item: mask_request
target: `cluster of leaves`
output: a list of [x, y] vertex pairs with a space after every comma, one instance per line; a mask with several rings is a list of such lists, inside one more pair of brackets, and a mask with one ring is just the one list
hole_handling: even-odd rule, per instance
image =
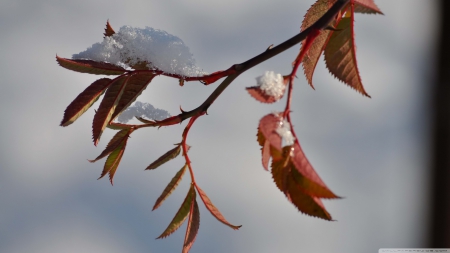
[[[240, 229], [227, 221], [196, 182], [188, 153], [189, 147], [186, 142], [189, 131], [196, 119], [204, 115], [207, 109], [234, 78], [247, 69], [259, 63], [249, 63], [252, 59], [244, 63], [235, 65], [224, 71], [218, 71], [212, 74], [198, 77], [189, 77], [163, 72], [156, 68], [148, 69], [148, 62], [140, 62], [131, 66], [131, 70], [113, 64], [85, 59], [81, 60], [57, 57], [57, 62], [63, 67], [73, 71], [92, 74], [118, 76], [113, 79], [102, 78], [94, 82], [76, 97], [65, 111], [61, 126], [69, 126], [86, 111], [104, 94], [103, 98], [93, 119], [92, 130], [94, 144], [97, 145], [103, 132], [107, 127], [118, 131], [98, 157], [89, 162], [95, 162], [106, 157], [106, 161], [100, 179], [108, 173], [111, 184], [124, 153], [128, 139], [135, 130], [142, 128], [168, 126], [180, 123], [186, 119], [191, 118], [182, 135], [181, 142], [148, 166], [145, 170], [152, 170], [182, 154], [186, 162], [168, 184], [154, 204], [153, 210], [157, 209], [176, 188], [186, 171], [190, 173], [191, 185], [185, 198], [179, 209], [165, 231], [158, 238], [165, 238], [174, 232], [188, 219], [188, 223], [182, 252], [189, 251], [196, 237], [200, 223], [200, 215], [196, 197], [199, 195], [207, 210], [218, 220], [233, 229]], [[358, 12], [363, 13], [382, 13], [372, 0], [318, 0], [307, 12], [303, 21], [301, 29], [306, 36], [302, 43], [300, 52], [293, 63], [292, 71], [282, 78], [281, 88], [283, 93], [288, 89], [288, 98], [284, 112], [268, 114], [261, 119], [258, 129], [257, 140], [261, 147], [263, 167], [269, 171], [269, 163], [275, 184], [302, 213], [328, 220], [332, 220], [331, 216], [324, 207], [321, 199], [339, 198], [323, 182], [310, 164], [302, 150], [292, 125], [290, 113], [291, 97], [294, 80], [299, 66], [302, 65], [307, 80], [311, 87], [314, 70], [321, 55], [324, 51], [326, 65], [330, 72], [337, 78], [365, 96], [370, 97], [363, 87], [357, 66], [354, 38], [354, 14]], [[143, 124], [135, 125], [123, 124], [114, 122], [118, 115], [133, 103], [157, 75], [164, 75], [178, 79], [181, 86], [186, 81], [199, 81], [207, 85], [216, 81], [223, 77], [227, 77], [211, 96], [197, 109], [187, 112], [183, 111], [178, 115], [159, 121], [137, 117]], [[272, 103], [278, 101], [283, 96], [273, 96], [259, 86], [246, 88], [252, 97], [263, 103]], [[326, 27], [318, 26], [319, 21], [329, 13], [333, 12], [334, 17]], [[116, 33], [107, 21], [104, 36], [112, 36]], [[270, 49], [260, 55], [268, 58], [265, 54], [271, 54]], [[283, 47], [280, 52], [292, 46], [278, 45]]]

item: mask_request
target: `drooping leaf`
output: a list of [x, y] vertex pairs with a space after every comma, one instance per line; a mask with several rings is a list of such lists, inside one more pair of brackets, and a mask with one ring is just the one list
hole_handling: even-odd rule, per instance
[[282, 118], [280, 116], [272, 114], [268, 114], [261, 119], [259, 125], [259, 129], [267, 141], [269, 141], [270, 145], [279, 150], [281, 150], [281, 146], [282, 142], [280, 135], [276, 132], [276, 130], [281, 122], [282, 122]]
[[93, 135], [94, 145], [98, 145], [97, 144], [105, 127], [111, 122], [111, 118], [127, 84], [128, 76], [124, 75], [119, 77], [114, 80], [110, 87], [106, 92], [104, 97], [94, 117], [93, 124]]
[[168, 226], [164, 232], [158, 237], [156, 239], [164, 238], [168, 236], [177, 230], [183, 223], [189, 214], [192, 202], [195, 198], [196, 195], [195, 190], [193, 184], [191, 184], [191, 186], [186, 197], [183, 202], [173, 219]]
[[126, 71], [125, 69], [119, 66], [104, 62], [98, 62], [90, 60], [69, 59], [56, 56], [56, 59], [60, 66], [70, 70], [82, 73], [96, 74], [99, 75], [119, 75], [125, 73]]
[[132, 103], [134, 102], [139, 95], [143, 92], [155, 75], [151, 73], [142, 73], [138, 73], [132, 74], [129, 78], [126, 86], [121, 97], [111, 118], [113, 120], [124, 110]]
[[264, 169], [268, 171], [268, 166], [271, 154], [270, 153], [270, 142], [266, 140], [264, 136], [258, 128], [258, 134], [257, 132], [258, 142], [261, 146], [262, 160], [262, 164], [264, 168]]
[[348, 85], [365, 96], [370, 97], [366, 92], [363, 86], [357, 65], [356, 54], [356, 50], [354, 40], [354, 20], [352, 11], [347, 11], [346, 15], [341, 20], [337, 26], [338, 31], [333, 32], [325, 48], [325, 62], [327, 67], [332, 74], [341, 81]]
[[239, 229], [242, 225], [237, 226], [235, 225], [230, 224], [223, 216], [217, 208], [213, 205], [211, 201], [203, 190], [197, 185], [196, 186], [197, 192], [198, 192], [205, 206], [215, 218], [224, 224], [230, 227], [235, 230]]
[[115, 134], [101, 154], [96, 158], [93, 160], [89, 160], [89, 162], [95, 162], [105, 157], [110, 154], [120, 145], [124, 142], [124, 139], [129, 137], [130, 135], [134, 130], [135, 129], [123, 129]]
[[272, 165], [272, 169], [277, 168], [282, 168], [287, 171], [294, 180], [299, 187], [307, 194], [315, 197], [326, 198], [339, 198], [326, 186], [312, 167], [297, 143], [292, 146], [288, 146], [284, 147], [281, 156], [273, 156]]
[[128, 138], [125, 138], [119, 146], [110, 153], [105, 163], [104, 168], [99, 179], [103, 178], [106, 174], [109, 174], [109, 176], [111, 184], [113, 184], [113, 178], [116, 171], [119, 165], [126, 147], [127, 142]]
[[155, 169], [165, 163], [172, 159], [176, 158], [180, 153], [181, 149], [181, 145], [179, 143], [176, 147], [170, 150], [160, 157], [155, 161], [148, 166], [145, 170], [150, 170]]
[[200, 215], [198, 205], [196, 201], [196, 199], [191, 203], [191, 207], [185, 238], [182, 253], [188, 253], [190, 249], [195, 241], [196, 237], [197, 236], [200, 224]]
[[98, 99], [105, 91], [110, 84], [111, 84], [112, 80], [107, 78], [102, 78], [94, 82], [78, 95], [65, 110], [63, 119], [60, 125], [63, 126], [67, 126], [73, 123], [77, 119], [95, 103]]
[[308, 195], [301, 190], [295, 183], [292, 177], [288, 177], [287, 186], [288, 184], [288, 198], [301, 212], [309, 215], [327, 220], [332, 220], [331, 216], [324, 207], [322, 202], [319, 198]]
[[106, 25], [104, 33], [104, 37], [109, 37], [113, 35], [114, 33], [115, 35], [115, 32], [113, 28], [111, 26], [109, 22], [109, 19], [106, 24]]
[[[307, 53], [304, 57], [302, 61], [303, 69], [307, 80], [311, 87], [314, 87], [312, 81], [315, 68], [330, 34], [330, 30], [322, 30], [320, 34], [314, 41]], [[306, 29], [316, 22], [317, 20], [325, 14], [336, 1], [337, 0], [318, 0], [312, 5], [305, 15], [302, 24], [301, 29], [302, 31]], [[305, 41], [302, 41], [302, 46], [300, 52], [302, 51], [305, 45]]]
[[290, 202], [294, 204], [302, 213], [328, 220], [331, 220], [331, 216], [329, 214], [325, 209], [320, 199], [316, 197], [310, 195], [303, 191], [303, 189], [297, 185], [292, 176], [292, 167], [288, 165], [289, 166], [283, 166], [277, 163], [284, 163], [287, 161], [280, 160], [278, 161], [273, 161], [272, 166], [272, 174], [274, 181], [279, 189], [284, 193]]
[[163, 202], [163, 201], [168, 198], [168, 196], [173, 192], [180, 182], [188, 166], [186, 165], [184, 165], [176, 174], [169, 183], [163, 191], [159, 198], [156, 201], [152, 210], [154, 210], [158, 208]]
[[376, 4], [375, 4], [373, 0], [355, 0], [355, 7], [354, 12], [364, 13], [371, 14], [383, 14]]

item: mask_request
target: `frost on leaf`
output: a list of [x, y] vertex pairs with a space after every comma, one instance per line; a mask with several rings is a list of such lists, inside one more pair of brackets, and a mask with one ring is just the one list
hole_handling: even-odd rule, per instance
[[332, 74], [341, 81], [348, 85], [365, 96], [370, 97], [365, 90], [363, 86], [357, 65], [356, 54], [356, 49], [354, 41], [354, 21], [352, 11], [347, 11], [345, 17], [341, 19], [337, 27], [338, 31], [333, 32], [325, 49], [325, 62], [327, 67]]
[[79, 59], [90, 60], [98, 62], [105, 62], [126, 68], [143, 69], [153, 69], [162, 71], [166, 73], [175, 74], [183, 76], [199, 76], [207, 74], [196, 66], [195, 60], [189, 49], [181, 39], [164, 31], [148, 27], [144, 28], [135, 28], [128, 26], [122, 26], [119, 31], [109, 36], [105, 36], [102, 42], [94, 44], [86, 50], [78, 54], [72, 56], [73, 59]]
[[278, 126], [275, 131], [276, 131], [276, 133], [280, 135], [284, 144], [283, 146], [290, 146], [294, 144], [295, 138], [292, 133], [291, 130], [291, 126], [289, 122], [285, 119], [281, 120], [283, 121], [279, 121]]
[[141, 117], [144, 116], [149, 119], [158, 120], [160, 121], [170, 117], [170, 114], [165, 110], [157, 108], [150, 104], [137, 101], [135, 104], [129, 107], [125, 110], [117, 117], [117, 121], [125, 123], [134, 118], [135, 117], [140, 121], [147, 124], [150, 123], [155, 123], [154, 121], [150, 121]]
[[280, 74], [276, 74], [272, 71], [266, 71], [263, 75], [256, 78], [257, 82], [257, 86], [251, 87], [246, 88], [250, 95], [260, 102], [267, 103], [272, 103], [277, 101], [282, 98], [284, 94], [287, 82], [286, 82], [284, 77]]

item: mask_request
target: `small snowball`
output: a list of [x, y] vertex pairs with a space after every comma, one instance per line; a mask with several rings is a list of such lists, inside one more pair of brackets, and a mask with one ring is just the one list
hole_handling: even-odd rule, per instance
[[290, 146], [294, 144], [295, 138], [292, 133], [291, 130], [289, 122], [285, 119], [284, 118], [282, 122], [281, 120], [276, 130], [277, 134], [281, 137], [285, 145], [282, 146]]
[[181, 39], [162, 30], [155, 29], [148, 27], [144, 29], [127, 26], [122, 26], [118, 32], [111, 36], [104, 38], [103, 42], [94, 44], [85, 51], [72, 56], [73, 59], [84, 59], [107, 62], [127, 68], [139, 62], [148, 61], [147, 67], [151, 68], [156, 68], [167, 73], [176, 74], [184, 76], [198, 76], [207, 74], [197, 67], [194, 59], [188, 48]]
[[263, 75], [256, 78], [257, 82], [257, 84], [262, 91], [267, 95], [274, 97], [277, 99], [281, 98], [284, 94], [285, 88], [283, 77], [281, 74], [276, 74], [272, 71], [266, 71]]

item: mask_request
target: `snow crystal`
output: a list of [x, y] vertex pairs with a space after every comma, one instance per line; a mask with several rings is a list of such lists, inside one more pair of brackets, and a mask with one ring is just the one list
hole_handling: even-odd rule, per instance
[[151, 69], [156, 68], [167, 73], [176, 74], [184, 76], [198, 76], [207, 74], [197, 67], [194, 59], [188, 48], [181, 39], [162, 30], [155, 29], [148, 27], [144, 29], [127, 26], [122, 26], [118, 32], [111, 36], [104, 38], [103, 42], [94, 44], [85, 51], [72, 56], [73, 59], [85, 59], [106, 62], [121, 66], [127, 68], [141, 62], [148, 62], [147, 67]]
[[276, 74], [272, 71], [266, 71], [263, 75], [256, 78], [257, 82], [257, 84], [262, 91], [267, 95], [274, 97], [277, 99], [281, 98], [283, 96], [285, 89], [284, 80], [282, 75], [280, 74]]
[[167, 111], [160, 109], [156, 108], [152, 105], [148, 103], [144, 103], [137, 101], [134, 105], [127, 108], [126, 110], [121, 113], [117, 119], [118, 122], [122, 123], [126, 123], [132, 119], [136, 117], [140, 117], [144, 116], [149, 119], [156, 120], [162, 120], [167, 118], [171, 116], [170, 115]]
[[290, 146], [294, 144], [295, 138], [292, 133], [291, 130], [289, 122], [285, 119], [282, 120], [284, 121], [280, 121], [278, 126], [276, 130], [277, 134], [281, 137], [285, 145], [283, 146]]

